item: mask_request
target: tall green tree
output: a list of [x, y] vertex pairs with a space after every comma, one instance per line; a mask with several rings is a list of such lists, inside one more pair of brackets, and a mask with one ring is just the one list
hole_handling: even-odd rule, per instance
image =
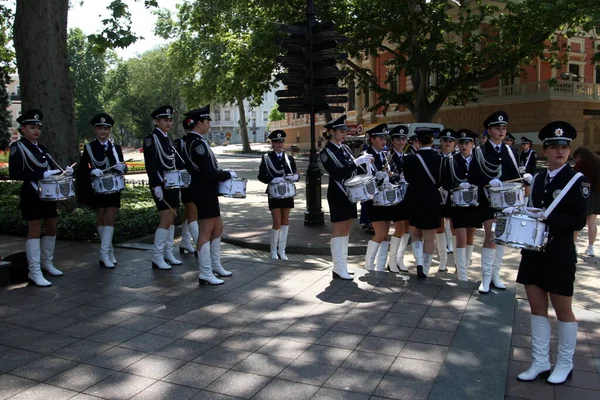
[[12, 39], [12, 22], [13, 16], [11, 10], [3, 4], [0, 4], [0, 150], [6, 149], [10, 143], [11, 136], [12, 118], [11, 112], [9, 111], [10, 101], [9, 95], [7, 91], [7, 86], [11, 81], [10, 74], [14, 72], [14, 52], [11, 45]]
[[265, 23], [270, 17], [266, 8], [255, 6], [253, 2], [245, 0], [232, 0], [218, 2], [186, 1], [180, 6], [176, 22], [168, 11], [160, 12], [157, 32], [165, 37], [172, 37], [176, 39], [172, 46], [170, 55], [184, 79], [183, 94], [189, 104], [226, 103], [237, 104], [240, 117], [239, 122], [244, 152], [251, 152], [248, 135], [248, 126], [244, 106], [244, 99], [249, 100], [251, 107], [261, 105], [262, 95], [274, 85], [272, 74], [276, 66], [274, 60], [277, 50], [272, 41], [276, 28], [274, 24]]

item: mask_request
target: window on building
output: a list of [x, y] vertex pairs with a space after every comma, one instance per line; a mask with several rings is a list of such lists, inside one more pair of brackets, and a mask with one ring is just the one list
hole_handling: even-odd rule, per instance
[[398, 75], [393, 71], [389, 71], [387, 77], [389, 90], [393, 93], [398, 93]]
[[267, 111], [263, 111], [263, 122], [268, 122], [268, 116], [269, 112]]
[[574, 64], [570, 63], [568, 66], [569, 70], [569, 73], [576, 74], [574, 75], [580, 76], [580, 65], [578, 64]]
[[595, 70], [595, 84], [600, 84], [600, 65], [596, 65]]
[[355, 82], [354, 80], [350, 80], [348, 86], [348, 96], [349, 100], [348, 103], [348, 109], [349, 111], [357, 109], [356, 108], [356, 87]]
[[214, 121], [218, 122], [221, 121], [221, 110], [218, 108], [217, 108], [213, 111], [214, 115]]
[[231, 111], [229, 110], [225, 110], [224, 113], [224, 121], [231, 121]]
[[256, 111], [252, 111], [250, 117], [251, 117], [251, 121], [256, 122]]

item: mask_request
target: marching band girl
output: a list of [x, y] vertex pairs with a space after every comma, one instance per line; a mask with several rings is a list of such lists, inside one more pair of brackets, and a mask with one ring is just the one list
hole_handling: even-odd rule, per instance
[[[38, 143], [41, 132], [43, 115], [40, 110], [32, 109], [21, 114], [17, 119], [19, 130], [22, 136], [20, 140], [11, 144], [9, 159], [9, 174], [11, 179], [23, 181], [20, 192], [20, 202], [22, 217], [27, 222], [28, 228], [26, 246], [26, 253], [29, 271], [28, 276], [29, 282], [41, 287], [51, 286], [51, 282], [47, 281], [43, 275], [42, 270], [53, 276], [63, 275], [64, 274], [53, 265], [54, 252], [56, 240], [57, 212], [57, 201], [42, 201], [39, 196], [38, 189], [38, 181], [42, 179], [48, 179], [62, 172], [68, 176], [73, 175], [73, 169], [68, 167], [63, 171], [54, 161], [46, 148]], [[40, 240], [42, 223], [44, 227], [44, 236]], [[52, 164], [59, 169], [50, 169]]]
[[[192, 198], [191, 187], [180, 188], [180, 197], [181, 201], [184, 205], [185, 219], [182, 224], [181, 239], [179, 246], [179, 250], [180, 254], [189, 253], [198, 254], [194, 247], [198, 239], [198, 226], [197, 217], [198, 213]], [[185, 149], [185, 141], [190, 135], [188, 131], [192, 128], [187, 124], [187, 119], [183, 119], [182, 125], [187, 134], [183, 137], [174, 141], [174, 146], [177, 153], [175, 159], [176, 165], [178, 170], [186, 170], [187, 156]]]
[[[284, 153], [284, 141], [286, 137], [286, 133], [282, 130], [274, 130], [268, 137], [271, 141], [273, 151], [268, 153], [263, 156], [259, 169], [258, 179], [263, 183], [268, 184], [275, 184], [287, 181], [292, 182], [296, 182], [299, 178], [296, 167], [295, 161], [292, 156]], [[267, 188], [269, 210], [271, 211], [272, 221], [272, 227], [270, 237], [270, 250], [272, 259], [288, 259], [285, 252], [287, 241], [289, 226], [289, 219], [290, 209], [294, 207], [294, 197], [278, 198], [273, 198]]]
[[[436, 238], [439, 260], [438, 272], [443, 272], [447, 271], [448, 252], [453, 252], [452, 237], [452, 232], [450, 224], [451, 211], [450, 200], [448, 197], [446, 204], [442, 206], [442, 217], [441, 226], [436, 231]], [[444, 159], [442, 164], [447, 165], [448, 159], [454, 152], [456, 145], [456, 140], [454, 136], [455, 132], [453, 129], [445, 129], [440, 132], [440, 154]]]
[[101, 177], [106, 173], [114, 172], [122, 174], [127, 171], [121, 147], [110, 142], [109, 138], [114, 121], [110, 114], [100, 113], [92, 118], [91, 123], [94, 127], [95, 140], [85, 146], [80, 159], [76, 175], [78, 184], [79, 203], [86, 204], [96, 212], [96, 226], [101, 242], [99, 258], [99, 265], [106, 268], [114, 268], [117, 263], [112, 244], [115, 222], [121, 199], [121, 192], [107, 194], [95, 193], [92, 189], [92, 179]]

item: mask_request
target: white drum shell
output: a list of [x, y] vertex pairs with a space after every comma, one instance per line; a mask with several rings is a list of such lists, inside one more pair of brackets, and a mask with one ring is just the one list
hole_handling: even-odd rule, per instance
[[191, 176], [187, 170], [179, 170], [180, 182], [180, 188], [188, 188], [191, 182]]
[[507, 183], [500, 187], [489, 187], [489, 200], [491, 208], [501, 210], [510, 207], [519, 207], [525, 205], [525, 190], [522, 184], [516, 183]]
[[467, 189], [459, 188], [451, 189], [451, 196], [450, 200], [452, 206], [457, 207], [473, 207], [479, 205], [478, 200], [478, 187], [474, 185]]
[[352, 178], [351, 178], [344, 183], [344, 185], [348, 197], [351, 202], [361, 202], [371, 200], [379, 191], [375, 183], [375, 178], [370, 175], [358, 175]]
[[285, 182], [273, 183], [268, 184], [268, 194], [270, 198], [275, 199], [280, 199], [291, 198], [296, 195], [296, 188], [294, 183], [290, 181], [283, 181]]
[[124, 177], [120, 174], [108, 173], [110, 174], [105, 174], [99, 177], [92, 177], [92, 187], [95, 194], [100, 195], [116, 193], [124, 189], [125, 185]]
[[392, 186], [385, 188], [380, 189], [378, 193], [373, 197], [373, 204], [376, 206], [383, 206], [383, 207], [396, 205], [402, 202], [404, 195], [403, 188], [400, 186], [392, 185]]
[[38, 181], [39, 198], [44, 201], [58, 201], [67, 199], [75, 196], [74, 185], [74, 180], [70, 177], [63, 177], [59, 179], [43, 179]]
[[515, 248], [539, 251], [543, 250], [546, 244], [547, 237], [546, 228], [546, 224], [540, 220], [525, 215], [517, 214], [504, 214], [498, 213], [493, 227], [495, 239], [494, 240], [495, 243]]
[[225, 197], [234, 198], [246, 198], [246, 190], [247, 180], [245, 179], [236, 177], [225, 181], [219, 182], [218, 189], [218, 194]]
[[163, 185], [165, 189], [176, 189], [181, 188], [181, 178], [180, 171], [178, 170], [167, 170], [169, 171], [164, 171], [163, 176]]

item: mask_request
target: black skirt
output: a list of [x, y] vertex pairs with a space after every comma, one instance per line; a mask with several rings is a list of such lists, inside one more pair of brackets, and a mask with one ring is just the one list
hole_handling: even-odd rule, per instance
[[406, 203], [402, 202], [392, 207], [391, 214], [392, 212], [392, 221], [395, 222], [399, 221], [408, 220], [408, 207]]
[[415, 210], [409, 217], [409, 224], [414, 227], [418, 229], [425, 230], [437, 229], [441, 227], [441, 207], [433, 207], [432, 209], [420, 208]]
[[24, 196], [22, 188], [20, 201], [22, 217], [25, 221], [32, 221], [57, 217], [57, 201], [44, 201], [40, 200], [36, 192], [31, 193], [28, 190]]
[[181, 197], [181, 202], [184, 204], [192, 203], [193, 201], [191, 189], [189, 187], [187, 188], [180, 189]]
[[529, 250], [521, 250], [522, 258], [519, 267], [517, 278], [517, 282], [524, 285], [534, 285], [549, 293], [572, 297], [574, 285], [576, 268], [576, 263], [571, 263], [565, 264], [553, 262], [552, 257], [544, 252], [540, 252]]
[[352, 203], [346, 198], [337, 198], [331, 199], [328, 195], [327, 200], [329, 205], [330, 213], [330, 221], [333, 223], [338, 222], [342, 222], [351, 219], [356, 219], [358, 215], [357, 212], [357, 207], [356, 203]]
[[280, 199], [276, 199], [268, 197], [268, 204], [269, 210], [283, 208], [294, 208], [294, 198], [292, 197]]
[[171, 207], [177, 213], [180, 203], [179, 194], [179, 189], [163, 189], [163, 200], [159, 200], [155, 197], [154, 192], [151, 187], [150, 189], [158, 211], [169, 210]]
[[371, 222], [392, 221], [393, 215], [393, 206], [375, 206], [372, 200], [362, 203], [362, 207], [365, 207], [367, 211], [369, 220]]
[[451, 207], [451, 215], [452, 225], [454, 229], [461, 228], [480, 228], [482, 225], [481, 216], [481, 212], [478, 207]]
[[196, 196], [194, 203], [196, 205], [197, 211], [198, 219], [203, 219], [220, 217], [220, 209], [218, 196], [210, 196], [208, 195], [203, 197]]
[[117, 193], [98, 195], [95, 194], [91, 196], [90, 202], [90, 206], [92, 209], [105, 208], [113, 207], [120, 208], [121, 204], [121, 193], [117, 191]]

